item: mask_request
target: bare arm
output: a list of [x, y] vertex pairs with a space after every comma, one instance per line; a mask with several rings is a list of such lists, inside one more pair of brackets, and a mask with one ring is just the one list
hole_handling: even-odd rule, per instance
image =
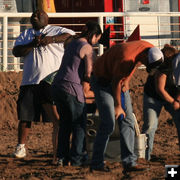
[[41, 35], [39, 36], [35, 36], [33, 40], [29, 43], [27, 44], [14, 46], [13, 50], [12, 51], [13, 55], [16, 57], [23, 57], [27, 55], [31, 50], [32, 52], [32, 49], [39, 46], [41, 39], [42, 38]]
[[12, 51], [13, 55], [16, 57], [23, 57], [27, 55], [31, 50], [32, 52], [32, 50], [35, 46], [33, 42], [30, 43], [25, 45], [19, 45], [14, 47]]
[[15, 57], [23, 57], [27, 55], [34, 47], [45, 46], [51, 43], [61, 43], [65, 41], [69, 36], [71, 36], [70, 34], [66, 33], [63, 34], [54, 36], [47, 36], [43, 37], [40, 35], [41, 36], [36, 36], [33, 41], [27, 44], [23, 45], [19, 45], [14, 47], [12, 52]]
[[95, 100], [94, 98], [94, 94], [92, 90], [91, 91], [90, 83], [87, 82], [83, 82], [83, 86], [84, 94], [86, 99], [86, 103], [89, 103], [90, 104], [94, 102]]
[[85, 81], [89, 82], [91, 76], [93, 63], [94, 62], [93, 49], [91, 45], [87, 44], [83, 46], [80, 51], [80, 57], [85, 60], [85, 73], [84, 77]]
[[61, 43], [66, 42], [64, 41], [72, 35], [68, 33], [63, 33], [63, 34], [52, 36], [46, 36], [42, 38], [39, 44], [41, 46], [45, 46], [51, 43]]

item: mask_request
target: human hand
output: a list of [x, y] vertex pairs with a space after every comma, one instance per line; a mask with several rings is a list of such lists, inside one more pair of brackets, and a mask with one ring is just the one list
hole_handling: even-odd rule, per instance
[[35, 36], [32, 42], [34, 48], [35, 47], [39, 47], [40, 46], [41, 36]]
[[45, 36], [43, 37], [42, 35], [40, 42], [40, 46], [45, 46], [53, 42], [52, 40], [52, 36]]
[[174, 110], [176, 110], [180, 109], [180, 102], [176, 100], [175, 99], [172, 105]]
[[122, 85], [122, 91], [125, 92], [129, 90], [129, 83], [126, 83]]
[[117, 120], [121, 114], [124, 118], [126, 115], [125, 113], [121, 106], [115, 106], [115, 119]]

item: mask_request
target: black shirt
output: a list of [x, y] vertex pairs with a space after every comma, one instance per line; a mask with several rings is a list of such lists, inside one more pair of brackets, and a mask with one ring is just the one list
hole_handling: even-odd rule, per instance
[[[171, 61], [167, 62], [169, 63], [165, 62], [158, 68], [159, 71], [167, 76], [165, 88], [168, 93], [173, 97], [175, 97], [177, 94], [177, 88], [174, 83], [173, 76], [172, 68]], [[144, 88], [144, 92], [149, 96], [163, 101], [163, 100], [160, 96], [156, 91], [155, 84], [155, 75], [149, 75], [145, 84]]]

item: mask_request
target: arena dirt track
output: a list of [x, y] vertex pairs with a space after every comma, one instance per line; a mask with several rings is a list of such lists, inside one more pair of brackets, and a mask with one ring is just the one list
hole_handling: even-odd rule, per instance
[[[52, 147], [51, 140], [52, 124], [50, 123], [43, 124], [39, 123], [33, 125], [27, 144], [27, 149], [28, 153], [26, 158], [22, 159], [17, 159], [12, 157], [17, 141], [17, 127], [18, 123], [16, 111], [16, 102], [22, 75], [22, 73], [10, 72], [0, 72], [0, 145], [0, 179], [8, 180], [17, 179], [15, 180], [24, 179], [32, 180], [69, 179], [73, 179], [78, 180], [82, 179], [91, 180], [106, 180], [135, 179], [139, 180], [158, 179], [164, 179], [165, 175], [165, 164], [173, 164], [180, 165], [180, 155], [178, 145], [176, 129], [169, 114], [163, 110], [160, 117], [158, 130], [155, 137], [154, 149], [153, 154], [153, 158], [151, 162], [147, 162], [143, 159], [139, 159], [139, 163], [146, 165], [149, 167], [146, 171], [136, 173], [132, 172], [127, 176], [123, 176], [122, 171], [122, 167], [120, 162], [107, 162], [111, 170], [111, 173], [100, 173], [96, 172], [90, 173], [88, 166], [84, 167], [66, 167], [60, 168], [51, 164], [52, 156]], [[143, 88], [147, 75], [146, 70], [137, 70], [131, 82], [131, 94], [134, 111], [137, 117], [140, 127], [142, 126], [142, 106]]]

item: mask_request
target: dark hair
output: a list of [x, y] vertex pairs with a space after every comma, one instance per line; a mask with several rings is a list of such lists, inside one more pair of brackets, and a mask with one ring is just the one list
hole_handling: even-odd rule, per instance
[[172, 46], [168, 44], [165, 44], [162, 50], [161, 48], [161, 52], [162, 51], [164, 56], [164, 60], [166, 61], [170, 59], [172, 59], [180, 52]]
[[98, 35], [102, 34], [102, 32], [100, 26], [97, 22], [93, 21], [88, 21], [83, 29], [81, 35], [80, 33], [80, 37], [85, 37], [87, 39], [88, 43], [92, 44], [91, 40], [92, 40], [93, 35]]

